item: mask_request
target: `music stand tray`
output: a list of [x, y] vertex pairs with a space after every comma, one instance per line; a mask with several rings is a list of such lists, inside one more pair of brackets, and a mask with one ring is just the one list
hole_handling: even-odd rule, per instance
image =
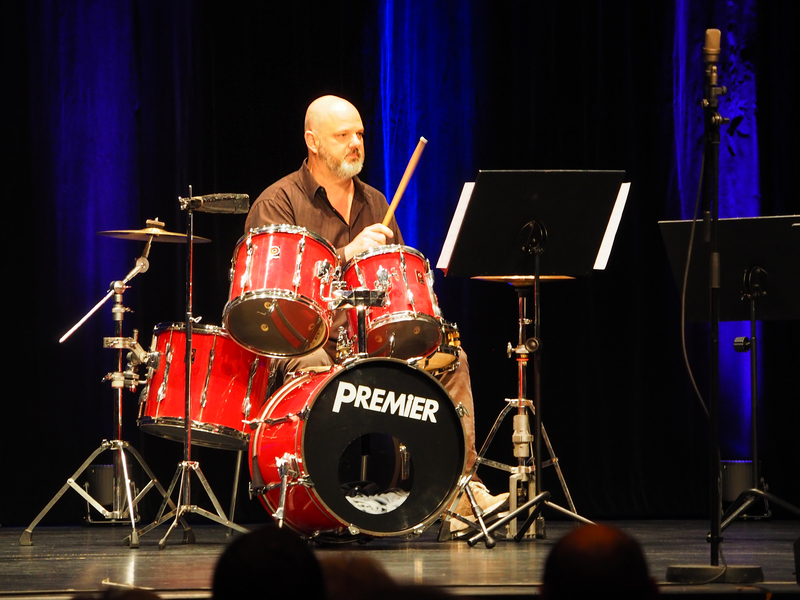
[[[721, 258], [720, 273], [720, 321], [746, 321], [750, 319], [748, 304], [742, 301], [743, 280], [746, 271], [757, 266], [769, 274], [768, 293], [758, 300], [758, 320], [789, 320], [800, 319], [800, 238], [796, 231], [800, 225], [800, 215], [719, 219], [717, 232]], [[694, 233], [695, 257], [690, 267], [686, 295], [686, 320], [696, 322], [710, 321], [707, 252], [701, 253], [708, 244], [703, 241], [704, 229], [702, 222], [698, 222]], [[660, 221], [659, 225], [678, 290], [682, 288], [692, 221]]]
[[540, 270], [541, 276], [586, 276], [591, 270], [604, 268], [626, 201], [630, 184], [624, 183], [625, 171], [544, 170], [540, 171], [480, 171], [474, 184], [466, 183], [437, 265], [444, 270], [446, 276], [509, 276], [534, 275], [535, 257], [530, 248], [532, 222], [544, 227], [546, 251], [541, 253]]

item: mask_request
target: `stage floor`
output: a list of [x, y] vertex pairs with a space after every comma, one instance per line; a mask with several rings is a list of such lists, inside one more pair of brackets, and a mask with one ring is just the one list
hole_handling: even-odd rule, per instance
[[[164, 550], [158, 548], [159, 539], [167, 532], [166, 524], [141, 537], [139, 549], [130, 549], [122, 543], [129, 530], [121, 525], [98, 524], [80, 527], [37, 527], [33, 532], [33, 546], [23, 547], [18, 544], [23, 528], [0, 527], [0, 598], [65, 598], [79, 593], [103, 591], [116, 586], [135, 586], [154, 589], [164, 598], [208, 598], [214, 564], [228, 541], [225, 528], [200, 519], [193, 526], [197, 543], [182, 545], [182, 529], [173, 531]], [[456, 595], [505, 597], [537, 594], [546, 555], [555, 541], [573, 526], [571, 521], [546, 520], [546, 540], [500, 541], [493, 550], [480, 544], [471, 548], [464, 542], [437, 542], [438, 524], [414, 540], [388, 536], [363, 544], [315, 546], [317, 554], [360, 552], [380, 562], [397, 581], [441, 587]], [[795, 581], [793, 544], [800, 534], [800, 520], [738, 521], [725, 530], [722, 557], [730, 566], [759, 565], [766, 580], [757, 586], [725, 584], [695, 585], [669, 585], [664, 582], [668, 565], [710, 565], [710, 551], [706, 540], [708, 522], [655, 520], [611, 522], [629, 533], [641, 542], [651, 569], [663, 593], [685, 595], [725, 595], [745, 592], [800, 597], [800, 586]]]

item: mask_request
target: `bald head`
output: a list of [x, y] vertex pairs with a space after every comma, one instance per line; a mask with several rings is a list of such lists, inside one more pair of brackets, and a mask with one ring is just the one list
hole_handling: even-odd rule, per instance
[[305, 130], [318, 131], [326, 127], [333, 125], [339, 121], [343, 121], [353, 119], [361, 120], [359, 112], [352, 103], [342, 98], [332, 95], [327, 95], [316, 99], [308, 107], [305, 118]]
[[563, 598], [589, 597], [642, 598], [651, 598], [658, 594], [658, 589], [649, 574], [644, 555], [639, 544], [630, 536], [618, 529], [601, 525], [587, 525], [576, 527], [558, 541], [549, 555], [545, 566], [542, 595], [549, 600], [557, 600]]
[[308, 151], [308, 167], [321, 185], [331, 181], [348, 181], [362, 170], [364, 159], [364, 145], [363, 141], [364, 127], [358, 110], [348, 101], [337, 96], [327, 95], [314, 100], [309, 106], [306, 113], [304, 137]]

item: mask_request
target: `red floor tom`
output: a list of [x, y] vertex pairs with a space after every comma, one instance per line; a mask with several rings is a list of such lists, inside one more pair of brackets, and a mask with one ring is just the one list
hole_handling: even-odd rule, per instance
[[[270, 359], [250, 352], [236, 343], [219, 327], [199, 324], [192, 327], [191, 411], [191, 443], [202, 446], [238, 450], [248, 445], [250, 429], [244, 422], [256, 417], [264, 405], [268, 392], [270, 369]], [[158, 368], [150, 372], [140, 398], [139, 427], [147, 433], [182, 442], [185, 434], [185, 380], [186, 328], [184, 323], [162, 323], [155, 327], [151, 350], [161, 354]]]

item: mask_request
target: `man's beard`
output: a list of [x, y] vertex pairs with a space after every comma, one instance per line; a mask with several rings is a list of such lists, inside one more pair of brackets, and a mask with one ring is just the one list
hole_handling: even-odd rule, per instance
[[[328, 152], [324, 145], [319, 145], [319, 157], [321, 158], [332, 173], [341, 179], [349, 179], [359, 174], [363, 168], [364, 160], [364, 152], [359, 148], [354, 149], [358, 156], [358, 160], [354, 162], [349, 162], [346, 157], [338, 160]], [[347, 154], [352, 153], [348, 149]]]

